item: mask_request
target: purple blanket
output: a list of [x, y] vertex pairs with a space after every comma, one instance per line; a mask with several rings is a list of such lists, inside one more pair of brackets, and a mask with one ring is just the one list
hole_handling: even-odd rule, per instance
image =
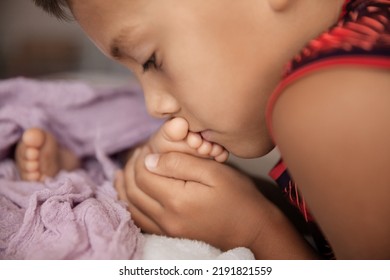
[[[125, 206], [118, 201], [112, 182], [117, 165], [107, 156], [135, 145], [146, 138], [160, 126], [161, 122], [151, 119], [146, 112], [142, 95], [138, 89], [95, 89], [85, 84], [77, 82], [47, 82], [18, 78], [0, 82], [0, 259], [124, 259], [139, 258], [142, 248], [143, 240], [139, 230], [133, 223]], [[47, 180], [43, 183], [32, 183], [20, 181], [11, 152], [24, 130], [32, 127], [39, 127], [50, 131], [60, 143], [76, 153], [80, 157], [88, 157], [81, 169], [71, 172], [61, 172], [55, 178]]]

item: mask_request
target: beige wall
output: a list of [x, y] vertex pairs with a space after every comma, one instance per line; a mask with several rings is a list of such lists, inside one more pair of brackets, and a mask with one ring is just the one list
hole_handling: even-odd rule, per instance
[[[21, 62], [16, 60], [28, 60], [30, 55], [30, 60], [35, 63], [35, 60], [42, 60], [40, 67], [44, 67], [44, 63], [51, 64], [48, 66], [55, 66], [55, 62], [53, 58], [57, 58], [58, 63], [63, 59], [64, 61], [72, 59], [70, 52], [77, 48], [78, 55], [76, 65], [77, 70], [86, 70], [116, 72], [126, 72], [123, 68], [102, 55], [83, 33], [76, 23], [69, 23], [61, 22], [50, 16], [40, 9], [35, 7], [32, 0], [1, 0], [0, 7], [0, 74], [3, 78], [9, 71], [10, 65]], [[42, 49], [42, 53], [38, 54], [34, 49]], [[44, 62], [45, 54], [48, 59]], [[64, 54], [61, 57], [61, 48]], [[68, 53], [70, 58], [65, 54]]]

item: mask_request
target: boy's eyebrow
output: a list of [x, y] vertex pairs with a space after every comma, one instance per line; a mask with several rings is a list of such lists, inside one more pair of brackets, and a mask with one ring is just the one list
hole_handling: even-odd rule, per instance
[[[114, 37], [111, 41], [109, 47], [109, 51], [111, 56], [116, 59], [130, 58], [133, 59], [130, 54], [129, 54], [134, 46], [134, 35], [136, 32], [137, 27], [133, 26], [135, 27], [126, 27], [121, 29], [117, 36]], [[132, 34], [132, 39], [129, 38], [129, 34]]]
[[122, 41], [117, 38], [116, 38], [111, 42], [110, 47], [110, 54], [113, 58], [118, 59], [122, 59], [124, 55], [122, 51], [121, 45], [123, 44], [123, 41]]

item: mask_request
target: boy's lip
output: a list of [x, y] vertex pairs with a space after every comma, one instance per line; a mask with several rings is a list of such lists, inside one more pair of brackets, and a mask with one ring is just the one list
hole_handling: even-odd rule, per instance
[[209, 142], [214, 142], [213, 139], [215, 138], [214, 134], [215, 132], [213, 130], [209, 129], [205, 129], [201, 130], [201, 129], [196, 130], [192, 130], [190, 129], [191, 132], [199, 134], [203, 139]]
[[208, 130], [204, 130], [200, 132], [200, 135], [203, 136], [201, 137], [207, 141], [212, 142], [213, 142], [212, 139], [212, 131], [207, 129]]
[[203, 129], [205, 130], [190, 130], [191, 132], [196, 133], [200, 135], [201, 135], [202, 138], [207, 141], [212, 142], [211, 140], [212, 136], [212, 130], [208, 129]]
[[197, 133], [205, 140], [211, 143], [214, 143], [219, 145], [225, 149], [223, 145], [215, 141], [218, 141], [218, 137], [217, 139], [218, 134], [214, 131], [210, 129], [200, 131], [195, 133]]

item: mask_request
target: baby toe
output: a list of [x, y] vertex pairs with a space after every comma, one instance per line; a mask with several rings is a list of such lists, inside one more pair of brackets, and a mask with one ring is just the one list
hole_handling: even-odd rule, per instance
[[229, 152], [225, 150], [221, 153], [221, 154], [213, 158], [217, 161], [222, 163], [227, 161], [227, 160], [229, 156]]
[[187, 143], [190, 147], [194, 149], [198, 149], [202, 144], [203, 140], [200, 134], [191, 132], [189, 132], [187, 138]]
[[212, 145], [211, 143], [207, 141], [203, 141], [203, 142], [199, 148], [197, 150], [199, 154], [204, 155], [208, 155], [210, 154], [212, 149]]
[[40, 129], [36, 128], [32, 128], [25, 131], [22, 137], [22, 140], [25, 145], [29, 147], [38, 148], [42, 147], [45, 141], [45, 133]]
[[28, 172], [32, 172], [39, 171], [39, 162], [37, 161], [26, 161], [24, 165], [24, 169]]
[[215, 157], [216, 157], [222, 153], [223, 153], [224, 149], [223, 147], [217, 144], [213, 144], [212, 151], [211, 149], [210, 156]]
[[24, 158], [31, 161], [35, 161], [39, 159], [39, 155], [40, 153], [38, 149], [34, 148], [26, 148], [25, 151]]
[[186, 120], [182, 118], [172, 118], [174, 119], [168, 121], [164, 124], [163, 129], [164, 134], [168, 140], [173, 141], [179, 141], [184, 140], [188, 133], [189, 126]]
[[36, 171], [34, 172], [27, 172], [25, 175], [25, 179], [28, 181], [37, 181], [39, 180], [41, 175], [40, 174], [40, 173]]

